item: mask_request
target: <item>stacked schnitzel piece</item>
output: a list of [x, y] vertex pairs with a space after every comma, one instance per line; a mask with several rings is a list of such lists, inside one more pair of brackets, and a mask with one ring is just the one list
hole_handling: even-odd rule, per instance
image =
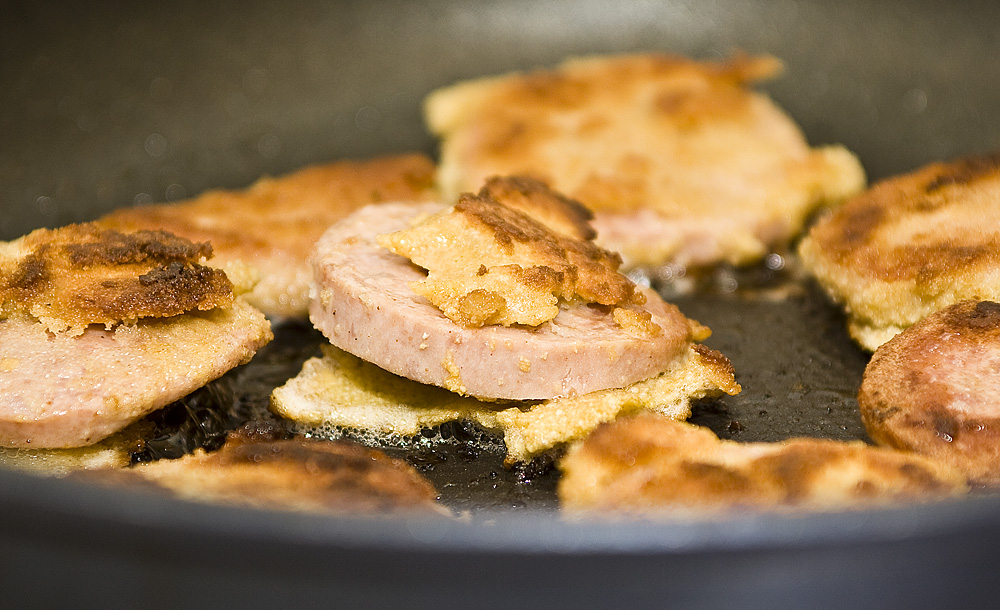
[[689, 416], [691, 399], [739, 391], [729, 363], [722, 355], [695, 343], [708, 335], [707, 329], [688, 319], [653, 292], [641, 289], [617, 272], [619, 257], [593, 244], [588, 211], [537, 181], [500, 177], [450, 206], [402, 203], [364, 208], [334, 226], [319, 240], [314, 261], [318, 291], [310, 318], [332, 343], [323, 358], [307, 362], [302, 374], [273, 392], [275, 409], [284, 416], [318, 426], [346, 428], [382, 436], [415, 436], [421, 429], [455, 419], [471, 421], [504, 437], [508, 462], [519, 462], [583, 436], [599, 424], [627, 412], [651, 408], [681, 419]]

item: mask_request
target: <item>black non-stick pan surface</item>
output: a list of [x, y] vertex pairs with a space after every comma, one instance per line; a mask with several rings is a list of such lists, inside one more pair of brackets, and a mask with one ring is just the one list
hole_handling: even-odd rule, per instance
[[[250, 2], [183, 0], [174, 2], [0, 3], [0, 240], [37, 228], [87, 220], [116, 207], [187, 198], [211, 187], [242, 187], [264, 174], [281, 174], [312, 163], [415, 150], [435, 154], [435, 144], [423, 127], [419, 106], [427, 91], [463, 78], [556, 63], [568, 55], [660, 49], [705, 58], [724, 56], [734, 49], [775, 54], [786, 61], [786, 74], [764, 88], [797, 119], [813, 144], [842, 142], [858, 154], [873, 181], [936, 160], [1000, 148], [1000, 5], [990, 2], [767, 0], [596, 1]], [[654, 523], [566, 523], [555, 510], [555, 471], [547, 463], [520, 470], [503, 470], [498, 453], [462, 445], [464, 429], [447, 432], [458, 441], [434, 452], [405, 455], [432, 479], [460, 520], [327, 518], [201, 505], [82, 483], [0, 471], [0, 607], [217, 607], [722, 608], [996, 608], [995, 566], [1000, 565], [1000, 498], [984, 492], [959, 501], [840, 513], [791, 515], [755, 514]], [[854, 398], [867, 357], [847, 339], [841, 316], [809, 282], [798, 278], [790, 257], [784, 270], [720, 271], [707, 279], [699, 293], [674, 299], [686, 314], [714, 328], [710, 344], [730, 356], [745, 393], [697, 405], [694, 420], [736, 440], [776, 440], [798, 435], [865, 439]], [[277, 339], [247, 368], [219, 383], [250, 392], [249, 405], [262, 403], [261, 389], [314, 352], [321, 338], [306, 325], [280, 324]]]

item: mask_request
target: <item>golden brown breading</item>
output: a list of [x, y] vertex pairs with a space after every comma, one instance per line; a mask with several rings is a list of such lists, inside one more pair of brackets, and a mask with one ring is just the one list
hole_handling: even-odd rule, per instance
[[231, 304], [234, 298], [232, 284], [223, 272], [199, 263], [213, 254], [208, 243], [194, 243], [162, 231], [140, 231], [128, 234], [101, 228], [94, 224], [79, 224], [52, 230], [40, 229], [14, 241], [0, 244], [0, 318], [27, 314], [43, 323], [50, 332], [68, 332], [77, 336], [91, 324], [102, 324], [109, 328], [119, 322], [134, 322], [140, 318], [169, 317], [196, 310], [207, 310]]
[[426, 279], [410, 283], [410, 288], [427, 299], [453, 321], [469, 328], [495, 324], [537, 326], [556, 317], [560, 303], [578, 305], [593, 303], [608, 306], [642, 305], [646, 300], [631, 281], [617, 272], [622, 259], [578, 235], [593, 235], [586, 209], [531, 178], [492, 178], [477, 195], [463, 194], [454, 206], [425, 219], [410, 228], [379, 236], [378, 243], [429, 271]]
[[563, 472], [557, 491], [565, 512], [590, 516], [665, 516], [749, 509], [802, 508], [828, 510], [898, 501], [913, 501], [966, 493], [965, 478], [955, 470], [922, 457], [862, 443], [800, 438], [777, 443], [741, 443], [719, 440], [710, 430], [649, 413], [641, 413], [598, 428], [592, 435], [572, 447], [558, 465]]
[[504, 437], [509, 463], [528, 461], [538, 454], [584, 436], [600, 424], [623, 414], [649, 408], [671, 418], [684, 419], [690, 416], [690, 402], [706, 396], [739, 393], [740, 387], [735, 381], [731, 365], [724, 355], [696, 344], [666, 372], [624, 388], [598, 391], [580, 396], [539, 401], [486, 402], [396, 376], [332, 346], [323, 346], [324, 357], [307, 360], [300, 374], [272, 393], [272, 409], [284, 417], [315, 428], [342, 429], [371, 433], [380, 438], [414, 437], [423, 429], [458, 420], [471, 421]]
[[1000, 485], [1000, 325], [1000, 304], [989, 301], [964, 301], [933, 314], [904, 331], [877, 349], [865, 372], [858, 399], [862, 417], [869, 434], [876, 442], [918, 453], [960, 469], [974, 482], [993, 486]]
[[426, 99], [425, 114], [430, 129], [442, 139], [439, 183], [446, 201], [477, 188], [488, 176], [521, 174], [535, 177], [593, 209], [599, 244], [622, 254], [628, 266], [675, 262], [687, 265], [750, 262], [785, 244], [798, 233], [808, 215], [821, 205], [835, 203], [864, 187], [864, 172], [855, 157], [841, 147], [810, 148], [797, 126], [766, 96], [748, 88], [752, 82], [773, 76], [781, 67], [776, 58], [736, 55], [723, 62], [701, 62], [669, 55], [643, 54], [572, 59], [554, 69], [471, 80], [435, 91]]
[[426, 201], [434, 199], [434, 163], [424, 155], [410, 154], [360, 161], [344, 161], [307, 168], [278, 178], [263, 178], [246, 189], [233, 191], [213, 190], [185, 202], [142, 206], [119, 210], [99, 220], [102, 225], [128, 230], [162, 228], [189, 239], [210, 241], [215, 251], [211, 265], [225, 268], [238, 284], [245, 275], [249, 284], [257, 283], [246, 299], [269, 315], [307, 315], [311, 274], [308, 258], [316, 240], [328, 226], [354, 210], [368, 204], [390, 201]]
[[965, 299], [1000, 299], [1000, 154], [930, 164], [911, 173], [884, 180], [852, 200], [813, 227], [800, 246], [802, 261], [834, 300], [844, 306], [849, 316], [849, 330], [856, 341], [868, 350], [873, 350], [896, 334], [931, 313]]
[[330, 442], [296, 438], [281, 440], [229, 440], [219, 451], [209, 452], [200, 449], [179, 459], [158, 461], [124, 470], [110, 470], [75, 473], [83, 479], [117, 485], [146, 483], [184, 499], [202, 502], [249, 506], [268, 509], [331, 514], [382, 514], [406, 512], [446, 513], [436, 502], [437, 493], [430, 482], [402, 460], [390, 458], [382, 452], [345, 441]]

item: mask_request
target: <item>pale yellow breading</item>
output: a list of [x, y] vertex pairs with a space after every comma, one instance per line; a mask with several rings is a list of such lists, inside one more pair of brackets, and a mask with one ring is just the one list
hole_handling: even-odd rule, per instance
[[144, 448], [143, 435], [149, 431], [140, 421], [111, 436], [91, 445], [66, 449], [46, 449], [0, 446], [0, 467], [15, 469], [46, 476], [61, 477], [76, 471], [127, 467], [131, 460], [131, 453]]
[[595, 517], [652, 517], [706, 515], [749, 509], [789, 509], [831, 510], [963, 495], [968, 489], [964, 475], [949, 466], [912, 454], [868, 445], [860, 441], [844, 442], [825, 439], [798, 438], [776, 443], [741, 443], [719, 439], [708, 429], [648, 413], [639, 413], [602, 426], [582, 441], [573, 445], [559, 463], [562, 475], [558, 485], [559, 500], [565, 513]]
[[490, 175], [530, 175], [594, 210], [598, 244], [622, 254], [627, 266], [673, 263], [696, 266], [721, 262], [748, 263], [788, 244], [816, 208], [836, 203], [864, 188], [864, 172], [856, 157], [839, 145], [811, 149], [797, 125], [764, 94], [749, 88], [754, 81], [771, 78], [782, 65], [773, 57], [736, 55], [724, 61], [697, 61], [672, 55], [644, 54], [571, 59], [554, 68], [470, 80], [434, 91], [425, 101], [425, 117], [430, 129], [442, 139], [438, 179], [445, 201], [477, 188]]
[[324, 346], [324, 357], [308, 360], [299, 375], [272, 393], [272, 409], [282, 416], [316, 428], [339, 428], [370, 433], [378, 436], [413, 437], [423, 429], [458, 420], [469, 421], [503, 436], [509, 462], [527, 461], [546, 450], [583, 437], [600, 424], [626, 413], [649, 409], [677, 419], [686, 419], [690, 414], [690, 402], [706, 396], [738, 393], [740, 388], [733, 378], [732, 367], [724, 356], [701, 346], [695, 346], [670, 369], [657, 376], [621, 389], [604, 390], [572, 398], [558, 398], [545, 401], [489, 403], [398, 377], [331, 346]]
[[[620, 306], [642, 305], [646, 299], [630, 280], [616, 271], [622, 260], [616, 255], [598, 247], [589, 239], [574, 237], [580, 234], [594, 236], [587, 222], [591, 216], [580, 204], [564, 198], [537, 181], [515, 177], [492, 178], [477, 195], [463, 194], [455, 205], [402, 230], [378, 236], [378, 243], [429, 271], [427, 278], [409, 284], [412, 290], [426, 298], [455, 323], [469, 327], [497, 324], [538, 326], [556, 317], [560, 304]], [[578, 222], [565, 223], [568, 217]]]
[[846, 308], [851, 336], [863, 347], [872, 351], [906, 328], [930, 314], [965, 299], [1000, 299], [1000, 154], [930, 164], [910, 173], [884, 180], [853, 199], [816, 224], [798, 248], [804, 264], [834, 300]]

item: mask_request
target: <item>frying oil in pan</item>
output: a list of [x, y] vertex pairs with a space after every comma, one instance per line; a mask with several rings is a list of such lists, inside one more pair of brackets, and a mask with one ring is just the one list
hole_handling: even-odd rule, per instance
[[[868, 357], [849, 340], [842, 315], [816, 287], [772, 257], [770, 263], [746, 270], [723, 269], [695, 281], [697, 289], [686, 295], [676, 293], [678, 274], [660, 274], [651, 282], [686, 315], [710, 327], [714, 333], [705, 343], [730, 357], [743, 390], [739, 395], [699, 401], [693, 408], [692, 422], [709, 427], [720, 437], [740, 441], [773, 441], [799, 436], [854, 440], [867, 438], [857, 410], [856, 395]], [[149, 418], [154, 431], [144, 450], [132, 456], [134, 461], [175, 458], [200, 445], [210, 449], [220, 446], [226, 432], [254, 420], [286, 425], [268, 411], [269, 392], [299, 372], [303, 361], [318, 354], [324, 338], [305, 321], [288, 321], [275, 325], [275, 340], [258, 353], [252, 361]], [[557, 505], [555, 491], [558, 474], [551, 456], [512, 468], [503, 466], [503, 443], [469, 424], [455, 422], [426, 432], [407, 447], [385, 447], [387, 453], [407, 460], [434, 483], [442, 502], [459, 514], [504, 510], [554, 510]]]

